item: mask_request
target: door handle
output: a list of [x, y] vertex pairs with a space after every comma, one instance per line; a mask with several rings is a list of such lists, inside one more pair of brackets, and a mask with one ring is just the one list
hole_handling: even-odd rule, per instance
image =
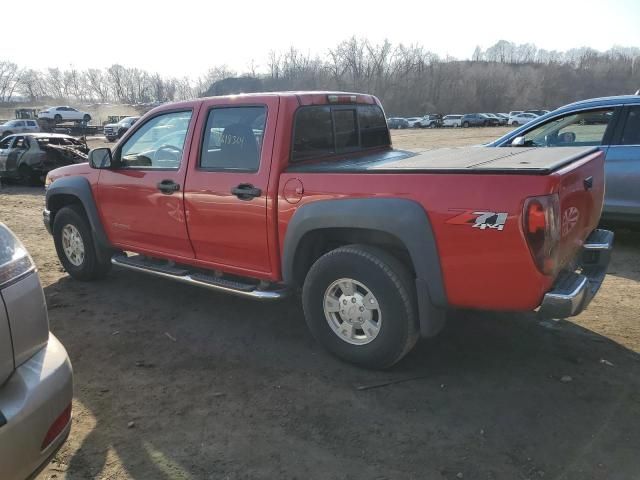
[[180, 190], [180, 185], [169, 179], [165, 179], [158, 183], [157, 187], [163, 194], [170, 195], [175, 192]]
[[253, 198], [261, 196], [262, 192], [261, 189], [257, 188], [250, 184], [241, 184], [231, 189], [231, 193], [237, 197], [242, 200], [250, 200]]

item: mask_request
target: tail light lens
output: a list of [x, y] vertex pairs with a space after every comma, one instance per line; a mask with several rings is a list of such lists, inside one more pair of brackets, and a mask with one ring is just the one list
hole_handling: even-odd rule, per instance
[[51, 425], [43, 441], [41, 446], [41, 450], [44, 450], [57, 438], [67, 425], [71, 419], [71, 414], [72, 406], [70, 403], [61, 414], [56, 419]]
[[525, 201], [523, 216], [523, 227], [526, 240], [537, 268], [545, 275], [556, 275], [558, 268], [558, 249], [560, 237], [560, 213], [559, 198], [557, 194], [543, 196], [531, 197]]

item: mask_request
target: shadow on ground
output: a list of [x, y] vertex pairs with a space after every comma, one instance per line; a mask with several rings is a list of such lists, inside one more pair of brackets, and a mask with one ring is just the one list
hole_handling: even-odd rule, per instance
[[[64, 278], [46, 288], [52, 328], [66, 346], [74, 364], [77, 408], [74, 429], [82, 429], [95, 420], [95, 427], [76, 445], [72, 440], [57, 458], [67, 465], [66, 479], [108, 478], [163, 479], [273, 478], [366, 479], [440, 478], [499, 479], [631, 479], [640, 471], [640, 430], [639, 355], [570, 322], [539, 323], [533, 315], [457, 313], [439, 338], [424, 341], [401, 363], [387, 372], [366, 371], [341, 362], [326, 354], [310, 337], [295, 299], [276, 304], [259, 304], [125, 271], [114, 271], [105, 281], [86, 285]], [[372, 386], [387, 382], [391, 384], [362, 390], [357, 386]]]

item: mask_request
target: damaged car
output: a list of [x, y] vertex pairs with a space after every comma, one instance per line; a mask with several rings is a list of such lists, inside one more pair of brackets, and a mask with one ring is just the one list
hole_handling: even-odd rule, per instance
[[24, 184], [35, 185], [42, 184], [47, 173], [56, 168], [63, 166], [80, 163], [87, 161], [88, 146], [76, 138], [64, 134], [34, 133], [32, 134], [16, 134], [7, 136], [0, 141], [0, 180], [17, 180]]

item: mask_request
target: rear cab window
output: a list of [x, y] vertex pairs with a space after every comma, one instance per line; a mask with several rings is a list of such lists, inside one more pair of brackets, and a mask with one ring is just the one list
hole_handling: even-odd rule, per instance
[[360, 105], [312, 106], [307, 106], [299, 108], [294, 119], [294, 129], [291, 162], [298, 162], [307, 159], [348, 152], [355, 152], [372, 148], [389, 146], [391, 142], [385, 117], [380, 107], [376, 105]]

